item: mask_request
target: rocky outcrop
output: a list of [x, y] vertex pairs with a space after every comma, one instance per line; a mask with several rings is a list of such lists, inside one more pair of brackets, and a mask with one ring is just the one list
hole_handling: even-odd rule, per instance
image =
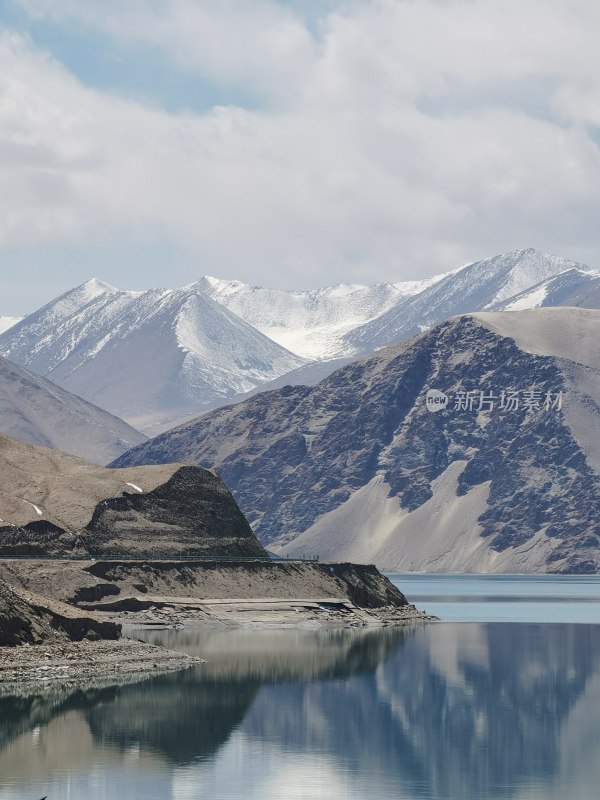
[[132, 598], [148, 607], [176, 599], [181, 602], [221, 599], [238, 600], [254, 599], [325, 598], [346, 599], [360, 609], [404, 608], [409, 604], [403, 593], [373, 566], [345, 563], [289, 562], [284, 560], [232, 562], [213, 560], [162, 561], [98, 560], [93, 562], [32, 560], [0, 563], [0, 579], [25, 591], [39, 594], [44, 592], [58, 602], [99, 609], [133, 607]]
[[117, 639], [120, 635], [121, 626], [112, 622], [98, 619], [91, 616], [85, 616], [73, 609], [20, 591], [0, 581], [0, 646], [15, 646], [25, 644], [39, 644], [45, 641], [65, 638], [74, 641], [106, 639]]
[[84, 569], [91, 575], [103, 580], [104, 584], [119, 588], [123, 594], [132, 588], [144, 587], [143, 594], [181, 594], [184, 587], [187, 598], [206, 599], [225, 597], [232, 599], [310, 597], [346, 598], [359, 608], [374, 609], [389, 607], [401, 608], [409, 604], [402, 592], [373, 566], [347, 563], [324, 564], [278, 561], [231, 564], [214, 562], [195, 563], [191, 560], [183, 565], [171, 562], [153, 562], [145, 565], [128, 562], [98, 562]]
[[[119, 466], [183, 459], [217, 467], [263, 542], [280, 554], [318, 553], [322, 558], [373, 561], [388, 570], [597, 572], [600, 568], [600, 356], [597, 345], [600, 329], [600, 311], [573, 309], [544, 309], [500, 314], [465, 315], [442, 324], [428, 332], [339, 370], [315, 387], [287, 387], [214, 412], [159, 437], [116, 460]], [[436, 389], [448, 395], [448, 407], [431, 414], [426, 405], [427, 392]], [[508, 400], [511, 391], [518, 400], [517, 407]]]
[[179, 464], [130, 470], [115, 470], [97, 466], [56, 451], [30, 446], [0, 435], [0, 552], [5, 554], [94, 556], [131, 555], [145, 557], [194, 556], [262, 556], [266, 555], [232, 496], [223, 483], [215, 474], [195, 466]]
[[80, 536], [83, 546], [92, 556], [101, 557], [109, 553], [114, 555], [195, 556], [266, 556], [265, 552], [256, 539], [247, 521], [222, 481], [209, 471], [192, 466], [180, 466], [166, 483], [147, 493], [126, 493], [122, 496], [105, 500], [96, 507], [92, 519]]

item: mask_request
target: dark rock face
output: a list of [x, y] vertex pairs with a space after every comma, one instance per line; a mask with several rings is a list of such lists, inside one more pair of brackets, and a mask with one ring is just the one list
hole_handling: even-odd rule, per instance
[[5, 553], [35, 555], [68, 555], [101, 557], [111, 555], [135, 555], [159, 558], [173, 556], [205, 557], [224, 556], [267, 556], [231, 494], [221, 480], [209, 471], [193, 466], [181, 466], [168, 481], [147, 493], [125, 493], [121, 496], [107, 499], [98, 504], [88, 525], [81, 531], [67, 531], [46, 520], [35, 521], [21, 527], [6, 525], [0, 526], [0, 550]]
[[323, 565], [322, 569], [326, 570], [345, 586], [347, 596], [357, 607], [377, 609], [390, 606], [399, 607], [405, 606], [408, 602], [405, 597], [400, 591], [388, 578], [384, 576], [372, 565], [360, 565], [344, 563], [331, 565]]
[[14, 555], [27, 555], [32, 556], [59, 555], [66, 552], [71, 552], [78, 555], [84, 552], [76, 535], [61, 528], [46, 520], [32, 522], [20, 527], [9, 525], [0, 526], [0, 551], [5, 554]]
[[52, 637], [64, 637], [76, 642], [85, 639], [119, 639], [121, 626], [111, 622], [103, 621], [80, 615], [72, 614], [66, 615], [48, 605], [29, 600], [14, 589], [0, 581], [0, 646], [15, 646], [23, 644], [38, 644]]
[[84, 547], [92, 556], [140, 554], [158, 557], [171, 555], [202, 556], [262, 556], [266, 555], [241, 511], [221, 480], [208, 471], [189, 466], [180, 468], [167, 483], [146, 494], [129, 494], [105, 501], [98, 506], [90, 523], [80, 537]]
[[[255, 397], [237, 406], [218, 410], [163, 435], [117, 459], [116, 466], [163, 463], [178, 457], [217, 467], [264, 543], [286, 544], [378, 476], [383, 476], [391, 497], [399, 498], [400, 506], [409, 512], [419, 509], [434, 495], [434, 482], [456, 461], [466, 462], [456, 489], [456, 498], [465, 497], [475, 486], [490, 485], [487, 506], [479, 518], [481, 533], [491, 551], [500, 553], [530, 541], [541, 532], [548, 554], [539, 568], [552, 571], [593, 572], [600, 570], [600, 480], [566, 420], [564, 410], [520, 407], [513, 410], [494, 408], [429, 412], [424, 402], [427, 391], [435, 387], [452, 397], [463, 391], [538, 391], [541, 397], [563, 391], [567, 405], [571, 393], [582, 394], [571, 381], [564, 360], [525, 352], [512, 339], [499, 335], [467, 315], [440, 325], [423, 335], [341, 369], [314, 388], [290, 387]], [[586, 401], [600, 422], [600, 397], [587, 396]], [[598, 436], [599, 428], [590, 431], [590, 437]], [[586, 368], [588, 377], [596, 371]]]

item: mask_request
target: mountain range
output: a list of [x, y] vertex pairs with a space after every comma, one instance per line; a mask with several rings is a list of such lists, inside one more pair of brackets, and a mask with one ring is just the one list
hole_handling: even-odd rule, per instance
[[525, 294], [545, 281], [563, 273], [573, 270], [599, 278], [600, 274], [585, 266], [532, 249], [512, 252], [469, 264], [447, 275], [429, 287], [393, 307], [372, 321], [351, 331], [343, 338], [343, 352], [368, 353], [394, 342], [416, 334], [452, 316], [464, 313], [509, 307], [516, 296], [520, 296], [520, 308], [535, 307], [541, 304], [541, 293], [529, 295], [529, 305], [525, 299]]
[[137, 428], [164, 427], [238, 394], [300, 366], [305, 361], [280, 346], [208, 297], [194, 285], [177, 290], [159, 289], [142, 292], [121, 291], [94, 279], [70, 291], [25, 318], [0, 336], [0, 351], [9, 359], [48, 378], [55, 383], [125, 419]]
[[[287, 387], [258, 395], [238, 405], [217, 410], [142, 445], [116, 460], [117, 467], [182, 459], [217, 467], [264, 544], [279, 554], [318, 554], [324, 558], [372, 561], [387, 570], [535, 572], [597, 572], [600, 568], [600, 311], [560, 308], [459, 315], [417, 336], [341, 368], [314, 387]], [[448, 398], [448, 406], [432, 414], [425, 401], [430, 390]]]
[[13, 324], [0, 337], [0, 354], [119, 417], [151, 436], [204, 412], [245, 398], [258, 391], [290, 385], [314, 385], [348, 361], [425, 330], [453, 315], [474, 311], [558, 305], [600, 306], [600, 271], [531, 249], [489, 258], [422, 281], [366, 286], [347, 284], [311, 291], [275, 290], [207, 277], [181, 289], [156, 289], [140, 292], [122, 291], [94, 279], [72, 290]]
[[346, 334], [358, 327], [371, 321], [442, 279], [443, 274], [425, 280], [392, 284], [384, 283], [369, 286], [345, 284], [308, 291], [295, 291], [271, 289], [249, 285], [238, 281], [226, 281], [210, 277], [203, 278], [198, 284], [210, 297], [289, 350], [313, 361], [327, 361], [351, 354], [343, 344]]

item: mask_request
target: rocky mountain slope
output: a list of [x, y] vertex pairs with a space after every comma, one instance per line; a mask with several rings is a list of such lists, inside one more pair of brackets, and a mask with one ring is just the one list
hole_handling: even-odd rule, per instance
[[174, 464], [157, 467], [111, 470], [54, 450], [28, 445], [0, 434], [0, 551], [44, 555], [136, 555], [161, 558], [170, 555], [203, 556], [210, 555], [265, 556], [264, 552], [225, 485], [212, 473], [197, 467]]
[[196, 286], [175, 290], [119, 291], [95, 279], [69, 292], [27, 317], [0, 337], [0, 352], [13, 361], [48, 378], [62, 387], [122, 417], [138, 428], [166, 425], [254, 387], [300, 366], [303, 360], [284, 349], [211, 299]]
[[0, 431], [28, 443], [56, 448], [100, 464], [105, 464], [130, 448], [146, 440], [145, 436], [123, 421], [43, 378], [15, 364], [0, 356]]
[[45, 641], [64, 638], [79, 641], [85, 638], [94, 639], [117, 639], [120, 634], [120, 625], [91, 615], [85, 616], [72, 607], [46, 599], [8, 585], [0, 579], [0, 647], [27, 644], [38, 644]]
[[[587, 272], [588, 267], [532, 249], [515, 251], [467, 265], [446, 275], [426, 289], [396, 305], [374, 320], [345, 335], [342, 344], [342, 352], [366, 353], [416, 334], [439, 322], [458, 314], [492, 309], [545, 280], [571, 269]], [[523, 304], [519, 308], [536, 306], [533, 299], [530, 306]]]
[[369, 286], [346, 284], [306, 291], [279, 290], [253, 286], [237, 281], [228, 281], [206, 276], [197, 284], [207, 295], [289, 350], [312, 360], [326, 360], [343, 355], [342, 340], [346, 333], [378, 317], [394, 306], [440, 280], [443, 275], [424, 280], [392, 284], [384, 283]]
[[[315, 387], [288, 387], [258, 395], [239, 405], [218, 410], [145, 443], [117, 460], [118, 467], [185, 459], [218, 468], [265, 544], [283, 554], [319, 553], [322, 557], [374, 562], [388, 570], [532, 572], [539, 571], [597, 572], [600, 562], [600, 311], [567, 308], [467, 315], [454, 318], [414, 338], [338, 370]], [[447, 406], [431, 403], [440, 410], [431, 414], [425, 399], [431, 389], [448, 397]]]

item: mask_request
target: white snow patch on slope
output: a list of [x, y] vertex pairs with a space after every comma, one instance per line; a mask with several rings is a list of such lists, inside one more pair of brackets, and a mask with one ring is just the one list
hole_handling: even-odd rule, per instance
[[460, 271], [464, 265], [455, 269], [420, 280], [396, 282], [392, 284], [404, 297], [410, 297], [416, 295], [447, 277]]
[[344, 335], [359, 326], [379, 316], [393, 306], [424, 289], [443, 277], [439, 276], [421, 281], [411, 281], [395, 284], [385, 283], [369, 286], [348, 283], [307, 291], [280, 290], [253, 286], [237, 281], [226, 281], [207, 276], [197, 283], [213, 300], [221, 304], [285, 348], [303, 357], [315, 360], [343, 356], [340, 341]]
[[543, 303], [547, 296], [548, 290], [547, 285], [542, 284], [541, 286], [529, 292], [522, 293], [518, 298], [518, 299], [506, 305], [504, 310], [511, 311], [515, 311], [540, 307]]
[[13, 327], [24, 318], [20, 317], [0, 316], [0, 334], [1, 334]]
[[131, 483], [127, 483], [126, 485], [132, 488], [136, 491], [140, 493], [143, 493], [143, 491], [140, 487], [135, 484]]

